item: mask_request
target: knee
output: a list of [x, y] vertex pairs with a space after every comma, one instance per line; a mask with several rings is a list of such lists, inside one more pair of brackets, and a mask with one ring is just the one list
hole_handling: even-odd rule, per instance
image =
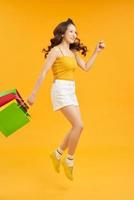
[[80, 122], [76, 124], [72, 127], [79, 129], [81, 132], [84, 128], [84, 126], [82, 122]]
[[82, 123], [78, 125], [81, 131], [82, 130], [84, 129], [84, 127], [83, 123]]

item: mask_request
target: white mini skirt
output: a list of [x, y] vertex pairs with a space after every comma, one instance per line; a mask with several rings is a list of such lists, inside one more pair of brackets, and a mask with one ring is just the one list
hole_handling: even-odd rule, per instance
[[56, 111], [65, 106], [70, 105], [74, 105], [78, 106], [79, 105], [78, 100], [76, 95], [75, 86], [75, 81], [73, 80], [65, 80], [57, 79], [52, 83], [51, 92], [51, 103], [52, 101], [53, 110]]

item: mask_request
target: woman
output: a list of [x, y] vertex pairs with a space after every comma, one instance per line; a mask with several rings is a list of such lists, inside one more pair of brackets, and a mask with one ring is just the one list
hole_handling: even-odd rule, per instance
[[[27, 101], [30, 106], [33, 105], [38, 90], [49, 70], [52, 69], [54, 77], [54, 81], [52, 85], [51, 92], [51, 99], [54, 111], [61, 111], [63, 114], [71, 124], [71, 128], [65, 137], [63, 141], [50, 155], [55, 170], [59, 173], [60, 169], [60, 164], [62, 163], [66, 177], [71, 180], [73, 180], [74, 155], [80, 136], [83, 130], [83, 122], [81, 116], [78, 100], [75, 91], [75, 87], [74, 72], [77, 66], [78, 66], [83, 70], [87, 72], [91, 67], [97, 55], [105, 46], [104, 42], [100, 41], [97, 45], [91, 57], [86, 64], [77, 54], [77, 51], [81, 51], [81, 53], [85, 56], [87, 51], [87, 47], [80, 43], [80, 39], [78, 39], [77, 34], [76, 27], [72, 20], [69, 17], [68, 20], [64, 21], [57, 25], [53, 32], [54, 36], [51, 40], [51, 44], [46, 51], [44, 48], [42, 52], [46, 52], [45, 55], [46, 61], [43, 67], [43, 69], [38, 79], [32, 92]], [[61, 162], [61, 158], [63, 153], [67, 148], [68, 150], [67, 154]]]

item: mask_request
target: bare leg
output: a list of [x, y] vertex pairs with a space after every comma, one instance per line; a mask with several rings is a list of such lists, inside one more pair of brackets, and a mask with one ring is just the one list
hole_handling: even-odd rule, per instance
[[66, 150], [67, 146], [68, 147], [69, 138], [71, 134], [72, 130], [72, 129], [68, 132], [69, 133], [65, 135], [67, 136], [65, 136], [63, 141], [61, 145], [59, 146], [63, 151]]
[[83, 124], [81, 118], [79, 107], [77, 106], [69, 105], [71, 106], [67, 106], [61, 109], [62, 112], [65, 116], [71, 123], [72, 124], [72, 128], [71, 130], [65, 138], [63, 143], [61, 147], [66, 148], [68, 147], [68, 154], [73, 155], [75, 152], [80, 136], [81, 133], [83, 129]]
[[68, 147], [68, 154], [73, 155], [74, 154], [79, 140], [81, 132], [82, 132], [82, 128], [80, 127], [81, 128], [75, 127], [74, 127], [72, 132], [69, 138]]
[[[73, 155], [77, 145], [80, 135], [80, 134], [82, 130], [81, 128], [79, 129], [76, 128], [78, 127], [74, 128], [76, 127], [72, 128], [69, 132], [64, 138], [64, 139], [62, 143], [59, 147], [64, 151], [66, 150], [66, 148], [70, 146], [69, 150], [68, 148], [68, 153], [71, 155]], [[76, 132], [78, 133], [75, 133]]]

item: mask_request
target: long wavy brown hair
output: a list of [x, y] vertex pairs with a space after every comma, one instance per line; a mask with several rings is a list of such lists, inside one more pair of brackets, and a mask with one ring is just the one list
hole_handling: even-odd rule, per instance
[[[64, 21], [57, 25], [53, 32], [54, 37], [50, 40], [51, 44], [47, 49], [43, 48], [42, 51], [44, 54], [45, 52], [45, 56], [44, 56], [46, 59], [47, 55], [51, 49], [55, 46], [59, 45], [62, 41], [63, 37], [61, 36], [66, 32], [68, 25], [73, 24], [75, 27], [74, 21], [73, 23], [72, 19], [68, 18], [67, 21]], [[88, 50], [86, 46], [81, 43], [80, 39], [77, 37], [76, 36], [75, 42], [70, 44], [70, 49], [72, 50], [81, 51], [82, 56], [83, 54], [85, 57]]]

